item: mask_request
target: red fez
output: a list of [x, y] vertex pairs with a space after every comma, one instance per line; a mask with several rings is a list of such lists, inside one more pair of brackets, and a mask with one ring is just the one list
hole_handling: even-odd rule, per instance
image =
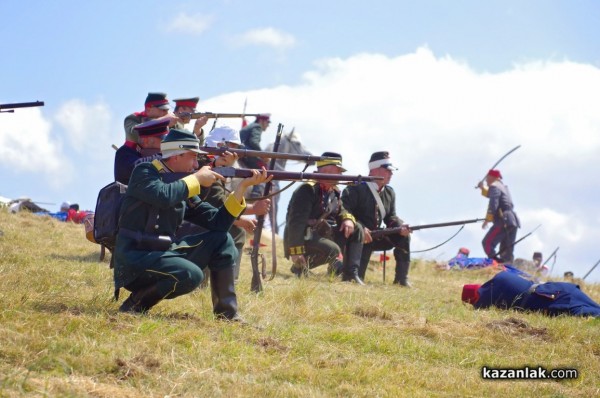
[[172, 100], [174, 101], [177, 107], [185, 106], [187, 107], [196, 108], [197, 104], [199, 101], [199, 97], [192, 97], [194, 98], [176, 99]]
[[501, 179], [502, 177], [502, 176], [499, 170], [495, 169], [490, 169], [488, 173], [488, 176], [492, 176], [490, 177]]
[[462, 301], [467, 303], [474, 304], [479, 300], [479, 294], [478, 289], [479, 289], [481, 285], [477, 284], [465, 284], [463, 287], [462, 294], [462, 298], [461, 296]]

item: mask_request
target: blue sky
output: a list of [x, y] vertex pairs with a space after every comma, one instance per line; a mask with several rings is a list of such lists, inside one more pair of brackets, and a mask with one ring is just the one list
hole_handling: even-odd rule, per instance
[[[342, 153], [350, 173], [364, 173], [370, 152], [388, 148], [400, 167], [392, 183], [398, 194], [399, 215], [413, 224], [479, 217], [485, 212], [485, 202], [472, 187], [498, 157], [516, 145], [523, 146], [499, 166], [512, 192], [523, 226], [522, 235], [542, 223], [541, 229], [517, 247], [516, 254], [527, 259], [535, 249], [547, 255], [560, 246], [555, 275], [571, 269], [581, 276], [600, 258], [597, 242], [600, 238], [597, 177], [600, 122], [597, 107], [600, 98], [599, 3], [594, 1], [344, 1], [279, 2], [275, 1], [125, 1], [60, 1], [2, 2], [0, 48], [3, 58], [0, 76], [0, 103], [44, 100], [47, 106], [0, 114], [0, 196], [12, 198], [24, 196], [48, 203], [77, 202], [84, 208], [93, 209], [98, 189], [111, 181], [114, 152], [109, 145], [123, 143], [123, 117], [141, 109], [148, 91], [166, 91], [170, 97], [201, 96], [200, 111], [240, 112], [247, 97], [249, 112], [271, 111], [275, 123], [263, 136], [264, 145], [273, 140], [276, 122], [295, 128], [315, 154], [331, 149]], [[472, 224], [450, 243], [422, 256], [439, 260], [451, 258], [459, 246], [468, 246], [474, 256], [484, 255], [479, 244], [484, 231]], [[443, 229], [412, 234], [414, 250], [434, 246], [454, 231]], [[597, 270], [587, 280], [600, 280]]]

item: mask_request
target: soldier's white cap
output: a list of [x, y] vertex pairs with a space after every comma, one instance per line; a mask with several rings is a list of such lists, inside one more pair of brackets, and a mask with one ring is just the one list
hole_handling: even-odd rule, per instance
[[238, 131], [228, 126], [223, 126], [213, 129], [207, 136], [205, 141], [205, 145], [209, 147], [218, 147], [218, 143], [231, 143], [241, 145], [240, 135]]

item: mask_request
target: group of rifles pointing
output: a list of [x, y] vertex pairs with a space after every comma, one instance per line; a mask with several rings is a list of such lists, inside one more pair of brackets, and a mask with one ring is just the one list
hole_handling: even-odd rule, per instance
[[[302, 181], [290, 199], [285, 222], [284, 241], [285, 256], [292, 261], [291, 272], [299, 277], [306, 277], [312, 268], [325, 264], [329, 273], [362, 286], [372, 251], [392, 250], [395, 260], [394, 284], [409, 288], [410, 244], [411, 229], [396, 214], [394, 191], [389, 183], [395, 168], [387, 151], [374, 152], [368, 161], [368, 176], [347, 176], [339, 153], [325, 152], [319, 157], [276, 153], [282, 128], [280, 124], [272, 152], [260, 152], [260, 137], [270, 124], [270, 114], [254, 114], [255, 121], [238, 131], [228, 127], [218, 127], [205, 134], [204, 127], [210, 118], [250, 116], [237, 114], [195, 113], [198, 98], [177, 99], [174, 111], [170, 111], [169, 101], [164, 93], [148, 93], [144, 111], [131, 114], [124, 119], [126, 142], [115, 152], [114, 179], [128, 186], [119, 216], [119, 229], [112, 257], [116, 299], [122, 287], [131, 293], [119, 308], [124, 312], [144, 313], [164, 299], [171, 299], [193, 291], [209, 276], [214, 315], [223, 319], [240, 320], [235, 289], [243, 247], [248, 234], [254, 234], [252, 257], [253, 276], [252, 291], [262, 290], [256, 259], [264, 217], [271, 208], [269, 193], [272, 179]], [[490, 240], [486, 251], [489, 257], [495, 257], [494, 246], [504, 246], [503, 256], [512, 257], [510, 235], [504, 225], [507, 213], [512, 212], [512, 201], [497, 184], [498, 179], [488, 179], [489, 189], [481, 186], [483, 193], [491, 197], [487, 220], [500, 228]], [[270, 165], [278, 155], [316, 164], [316, 173], [274, 171]], [[262, 194], [247, 199], [249, 189]], [[344, 182], [349, 182], [343, 191], [337, 186]], [[190, 120], [195, 120], [191, 129], [185, 129]], [[257, 216], [250, 219], [241, 214]]]

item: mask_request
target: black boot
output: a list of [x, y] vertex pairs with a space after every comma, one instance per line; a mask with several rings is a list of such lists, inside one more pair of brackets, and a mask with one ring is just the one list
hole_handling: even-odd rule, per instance
[[213, 305], [213, 313], [219, 318], [234, 321], [244, 321], [237, 312], [238, 308], [237, 299], [234, 287], [234, 271], [233, 266], [222, 269], [212, 269], [210, 273], [210, 283]]
[[343, 264], [340, 260], [336, 259], [333, 263], [329, 264], [328, 269], [328, 274], [334, 277], [336, 277], [342, 274], [344, 269], [344, 265]]
[[133, 292], [123, 303], [119, 309], [120, 312], [145, 313], [164, 298], [157, 285], [156, 284]]
[[396, 262], [394, 284], [406, 287], [412, 287], [407, 278], [409, 269], [410, 262], [404, 261]]
[[365, 285], [365, 283], [363, 282], [358, 274], [358, 270], [354, 269], [349, 271], [345, 270], [342, 276], [342, 281], [351, 282], [353, 281], [360, 285]]
[[346, 249], [346, 253], [344, 257], [344, 263], [342, 280], [350, 282], [354, 281], [359, 285], [365, 285], [362, 279], [359, 274], [360, 263], [362, 252], [362, 243], [358, 244], [354, 242], [350, 242]]

